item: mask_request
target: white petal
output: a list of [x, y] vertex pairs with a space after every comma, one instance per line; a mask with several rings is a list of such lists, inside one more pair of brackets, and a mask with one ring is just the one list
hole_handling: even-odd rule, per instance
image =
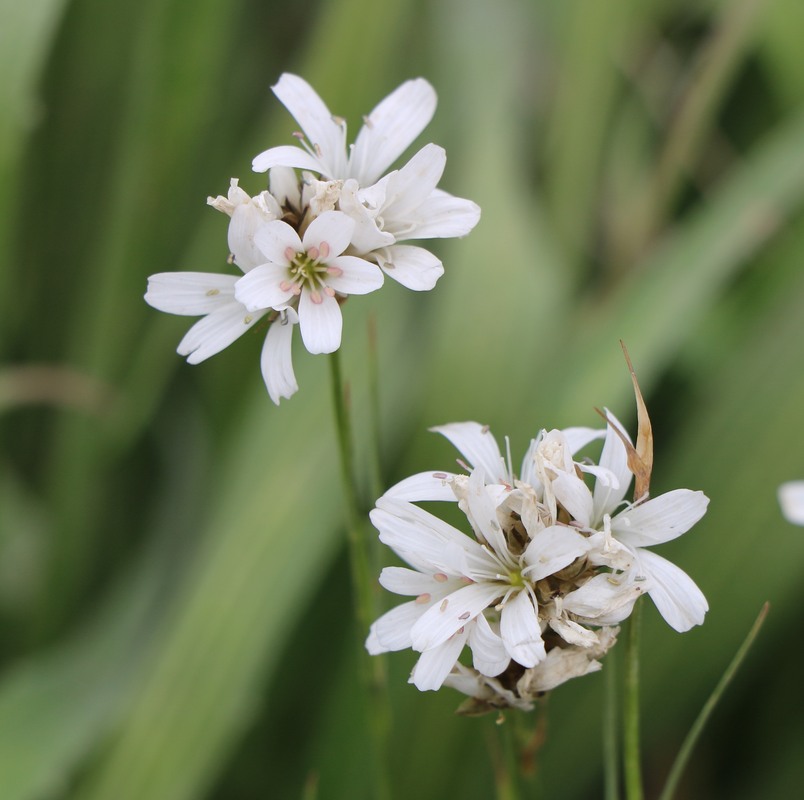
[[687, 489], [677, 489], [629, 509], [612, 518], [611, 527], [612, 533], [623, 543], [638, 547], [646, 546], [662, 543], [676, 538], [687, 531], [705, 515], [709, 500], [701, 491], [694, 491]]
[[[292, 362], [291, 350], [293, 325], [292, 319], [288, 318], [284, 321], [277, 319], [271, 324], [262, 349], [261, 358], [261, 372], [270, 397], [275, 404], [279, 404], [281, 398], [290, 398], [298, 389]], [[288, 309], [286, 314], [296, 316], [292, 309]]]
[[436, 189], [428, 198], [417, 207], [415, 214], [415, 221], [404, 237], [400, 234], [397, 239], [414, 239], [449, 238], [465, 236], [474, 228], [480, 219], [481, 211], [477, 204], [467, 199], [460, 198]]
[[485, 472], [481, 466], [472, 471], [466, 486], [465, 501], [465, 510], [469, 519], [478, 535], [479, 540], [485, 540], [500, 558], [512, 568], [517, 565], [509, 551], [505, 536], [497, 519], [496, 507], [485, 490]]
[[269, 177], [269, 192], [280, 206], [284, 206], [289, 205], [296, 209], [300, 208], [301, 198], [299, 186], [299, 181], [295, 171], [289, 167], [275, 167], [270, 170]]
[[494, 568], [496, 563], [481, 547], [476, 541], [432, 514], [411, 504], [382, 496], [377, 502], [377, 507], [369, 513], [372, 523], [380, 532], [380, 540], [408, 562], [423, 572], [444, 572], [450, 575], [469, 575], [472, 563]]
[[327, 243], [330, 252], [326, 258], [322, 258], [323, 262], [327, 263], [332, 259], [341, 254], [349, 244], [355, 225], [355, 221], [342, 211], [325, 211], [312, 221], [304, 234], [303, 243], [305, 251], [314, 246], [319, 248], [323, 242]]
[[804, 526], [804, 481], [790, 481], [779, 486], [778, 491], [778, 499], [783, 516], [790, 522], [797, 525]]
[[438, 280], [445, 272], [442, 263], [434, 254], [423, 248], [407, 245], [393, 245], [383, 248], [378, 254], [381, 268], [385, 271], [388, 276], [407, 288], [416, 291], [428, 291], [434, 288]]
[[383, 652], [396, 651], [411, 647], [410, 631], [412, 627], [426, 610], [427, 606], [411, 601], [402, 604], [392, 609], [380, 617], [372, 624], [366, 644], [370, 654], [375, 655]]
[[232, 302], [234, 298], [234, 286], [239, 276], [221, 274], [194, 272], [157, 273], [149, 277], [147, 290], [144, 299], [152, 307], [171, 314], [193, 316], [208, 314]]
[[620, 621], [629, 615], [636, 600], [644, 591], [644, 582], [636, 582], [624, 576], [607, 573], [601, 573], [593, 577], [577, 590], [568, 594], [564, 599], [563, 606], [565, 610], [580, 617], [591, 620], [598, 624], [608, 624], [613, 620]]
[[[427, 594], [440, 597], [450, 592], [446, 587], [450, 581], [437, 581], [433, 574], [428, 574], [402, 567], [387, 567], [382, 570], [379, 581], [384, 588], [396, 594], [416, 596]], [[458, 588], [457, 583], [453, 588]]]
[[266, 259], [256, 245], [254, 239], [254, 235], [258, 229], [269, 221], [252, 202], [238, 204], [233, 210], [227, 234], [229, 248], [234, 257], [235, 262], [244, 273], [261, 264], [265, 263]]
[[585, 527], [590, 526], [592, 518], [593, 502], [592, 494], [584, 482], [574, 474], [559, 472], [551, 482], [552, 490], [556, 498], [569, 513], [571, 517]]
[[268, 263], [255, 267], [239, 279], [235, 286], [235, 298], [247, 308], [252, 311], [256, 310], [282, 307], [294, 296], [292, 291], [288, 289], [283, 289], [279, 286], [287, 277], [288, 272], [287, 267], [277, 264]]
[[561, 430], [562, 434], [571, 454], [575, 454], [588, 444], [595, 440], [605, 438], [606, 434], [606, 429], [596, 429], [585, 427], [569, 427]]
[[657, 554], [642, 549], [638, 555], [640, 562], [640, 568], [647, 576], [649, 580], [648, 593], [666, 622], [678, 632], [684, 632], [695, 626], [703, 623], [708, 604], [703, 594], [696, 584], [683, 570]]
[[474, 624], [470, 626], [468, 644], [472, 651], [474, 667], [485, 676], [493, 677], [502, 673], [509, 665], [510, 659], [500, 635], [494, 632], [483, 614], [479, 614], [475, 619]]
[[317, 294], [321, 302], [314, 302], [309, 289], [303, 288], [301, 295], [298, 309], [302, 339], [307, 350], [314, 354], [334, 352], [340, 346], [342, 330], [342, 317], [340, 308], [336, 299], [325, 294]]
[[378, 212], [385, 200], [385, 179], [371, 187], [361, 190], [357, 182], [353, 178], [345, 181], [341, 190], [338, 202], [339, 209], [350, 216], [355, 222], [355, 229], [352, 235], [351, 244], [353, 251], [359, 254], [363, 254], [391, 244], [396, 240], [391, 233], [380, 230], [376, 220]]
[[302, 148], [290, 145], [283, 145], [270, 148], [256, 156], [252, 161], [252, 169], [256, 172], [263, 173], [271, 169], [278, 167], [296, 168], [321, 173], [325, 170], [325, 165]]
[[404, 83], [377, 105], [367, 117], [365, 124], [359, 132], [350, 158], [349, 177], [355, 177], [361, 185], [367, 186], [375, 183], [382, 174], [407, 148], [431, 120], [435, 110], [437, 101], [435, 91], [426, 80], [419, 78]]
[[341, 275], [327, 275], [326, 282], [328, 286], [343, 294], [363, 295], [381, 288], [384, 281], [383, 274], [376, 265], [356, 256], [340, 256], [330, 261], [330, 266], [343, 270]]
[[400, 169], [391, 175], [387, 189], [387, 200], [383, 213], [387, 227], [393, 230], [393, 220], [407, 218], [431, 195], [442, 175], [446, 164], [446, 154], [444, 149], [434, 144], [428, 144], [420, 150]]
[[453, 473], [439, 472], [423, 472], [409, 477], [396, 484], [385, 492], [384, 497], [411, 502], [438, 501], [447, 501], [454, 502], [456, 498], [449, 480]]
[[440, 645], [461, 628], [466, 625], [503, 593], [502, 586], [491, 583], [474, 583], [454, 591], [439, 603], [434, 603], [415, 624], [411, 631], [412, 645], [414, 649], [424, 651]]
[[197, 364], [221, 351], [251, 328], [266, 312], [248, 312], [239, 302], [234, 301], [216, 310], [194, 324], [179, 344], [177, 351], [181, 356], [187, 356], [188, 363]]
[[585, 554], [588, 548], [588, 543], [585, 537], [573, 529], [563, 526], [552, 526], [537, 533], [524, 552], [523, 557], [528, 567], [526, 574], [529, 581], [534, 583], [566, 567], [579, 557]]
[[505, 647], [511, 658], [524, 667], [532, 667], [545, 657], [545, 648], [541, 633], [537, 612], [529, 595], [526, 591], [521, 591], [507, 601], [501, 612], [500, 631]]
[[323, 101], [307, 82], [298, 76], [284, 73], [272, 89], [274, 93], [297, 121], [318, 155], [318, 160], [323, 167], [323, 174], [330, 178], [337, 179], [346, 178], [345, 124], [335, 119]]
[[465, 630], [461, 630], [441, 645], [423, 652], [413, 669], [409, 682], [413, 683], [420, 691], [435, 690], [439, 689], [447, 676], [455, 665], [466, 642], [467, 634]]
[[295, 253], [299, 252], [304, 249], [302, 242], [297, 233], [290, 225], [280, 220], [275, 220], [264, 224], [255, 231], [254, 242], [265, 257], [264, 261], [279, 265], [288, 266], [290, 262], [285, 251], [289, 248]]
[[472, 467], [482, 467], [488, 479], [494, 482], [507, 483], [507, 470], [503, 461], [497, 442], [490, 432], [488, 427], [469, 421], [433, 427], [429, 430], [443, 435], [457, 448]]

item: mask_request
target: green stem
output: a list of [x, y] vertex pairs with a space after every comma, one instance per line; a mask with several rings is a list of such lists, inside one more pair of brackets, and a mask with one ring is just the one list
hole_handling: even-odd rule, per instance
[[753, 643], [768, 613], [769, 604], [766, 602], [743, 643], [737, 652], [709, 698], [702, 708], [686, 737], [672, 766], [659, 800], [671, 800], [675, 792], [679, 781], [688, 762], [692, 752], [711, 714], [722, 695], [736, 673]]
[[388, 800], [391, 796], [388, 774], [388, 745], [390, 726], [390, 707], [388, 702], [385, 663], [381, 656], [370, 657], [364, 649], [363, 640], [375, 616], [374, 589], [376, 579], [371, 570], [368, 553], [366, 525], [354, 471], [354, 449], [350, 410], [340, 364], [339, 350], [330, 355], [332, 395], [347, 517], [346, 523], [351, 579], [359, 633], [358, 654], [361, 676], [367, 691], [367, 710], [370, 739], [375, 749], [374, 757], [367, 759], [374, 774], [374, 796], [381, 800]]
[[494, 739], [495, 793], [496, 800], [521, 800], [518, 776], [519, 772], [516, 748], [516, 738], [511, 719], [500, 715], [495, 721], [496, 730]]
[[606, 688], [604, 703], [603, 738], [604, 780], [604, 800], [619, 800], [619, 784], [618, 709], [618, 674], [616, 652], [611, 652], [606, 659], [604, 665]]
[[642, 800], [643, 796], [640, 756], [639, 705], [639, 632], [641, 608], [637, 602], [628, 622], [625, 655], [626, 661], [623, 700], [623, 736], [625, 793], [627, 800]]

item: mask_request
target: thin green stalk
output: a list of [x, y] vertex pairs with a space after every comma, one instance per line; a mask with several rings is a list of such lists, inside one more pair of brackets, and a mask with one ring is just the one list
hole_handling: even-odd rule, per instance
[[709, 698], [705, 703], [687, 735], [671, 768], [659, 800], [671, 800], [676, 790], [677, 786], [694, 748], [713, 710], [744, 660], [766, 618], [770, 605], [766, 602], [749, 632]]
[[628, 623], [626, 639], [624, 688], [623, 697], [623, 737], [625, 792], [626, 800], [642, 800], [643, 796], [640, 755], [639, 684], [639, 631], [641, 611], [640, 603], [636, 603]]
[[374, 758], [369, 759], [374, 775], [374, 796], [381, 800], [388, 800], [391, 796], [388, 772], [388, 742], [390, 726], [390, 713], [387, 697], [385, 667], [382, 657], [369, 657], [364, 649], [362, 640], [374, 617], [373, 589], [375, 578], [370, 567], [364, 518], [354, 470], [354, 442], [349, 405], [343, 380], [339, 354], [337, 350], [330, 355], [332, 395], [347, 517], [347, 535], [352, 586], [360, 639], [358, 656], [368, 701], [366, 710], [371, 740], [375, 749]]
[[516, 738], [511, 719], [506, 718], [501, 714], [495, 721], [496, 730], [492, 740], [492, 754], [495, 773], [495, 800], [523, 800], [519, 787], [519, 771], [516, 747]]
[[604, 800], [619, 800], [619, 761], [618, 710], [619, 706], [618, 675], [616, 653], [612, 651], [606, 659], [604, 666], [606, 689], [604, 701], [603, 737], [604, 789]]
[[382, 494], [384, 487], [382, 472], [381, 422], [379, 384], [379, 365], [377, 339], [377, 326], [375, 314], [371, 314], [368, 319], [368, 379], [370, 406], [370, 425], [372, 437], [370, 452], [371, 480], [370, 485], [374, 500]]

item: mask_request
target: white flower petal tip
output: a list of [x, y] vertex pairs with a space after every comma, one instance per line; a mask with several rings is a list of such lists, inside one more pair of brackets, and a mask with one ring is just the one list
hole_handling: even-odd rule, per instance
[[783, 483], [779, 486], [777, 495], [782, 514], [787, 521], [795, 525], [804, 526], [804, 481], [792, 481]]

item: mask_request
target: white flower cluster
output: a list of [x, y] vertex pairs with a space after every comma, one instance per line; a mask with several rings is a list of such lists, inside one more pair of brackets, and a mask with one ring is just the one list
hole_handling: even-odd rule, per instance
[[431, 290], [443, 272], [442, 262], [425, 248], [405, 243], [411, 240], [465, 236], [478, 223], [480, 211], [476, 204], [436, 188], [446, 164], [445, 150], [434, 144], [427, 144], [399, 169], [383, 174], [423, 130], [435, 112], [436, 94], [424, 79], [408, 80], [382, 101], [366, 118], [355, 142], [347, 151], [345, 121], [332, 115], [317, 93], [300, 77], [284, 73], [272, 90], [300, 125], [302, 146], [273, 147], [253, 159], [254, 171], [269, 172], [269, 189], [252, 198], [232, 179], [227, 197], [208, 198], [208, 203], [229, 216], [228, 241], [231, 259], [244, 274], [160, 273], [150, 277], [145, 299], [151, 306], [174, 315], [203, 316], [179, 343], [178, 352], [194, 365], [221, 351], [262, 319], [269, 324], [261, 356], [262, 374], [273, 402], [292, 396], [298, 389], [291, 361], [292, 328], [298, 323], [304, 345], [310, 353], [331, 353], [340, 347], [342, 323], [340, 306], [348, 294], [366, 294], [381, 287], [386, 274], [411, 290]]
[[[628, 617], [641, 594], [648, 594], [670, 626], [680, 632], [702, 623], [709, 606], [696, 584], [679, 568], [647, 548], [674, 539], [689, 530], [705, 513], [709, 499], [699, 491], [679, 489], [652, 499], [624, 500], [634, 474], [629, 467], [627, 436], [611, 414], [607, 429], [576, 428], [541, 432], [530, 444], [518, 478], [487, 428], [472, 421], [435, 427], [461, 451], [469, 475], [434, 472], [420, 473], [394, 486], [379, 499], [370, 517], [383, 542], [411, 567], [385, 567], [379, 581], [389, 591], [414, 598], [383, 615], [372, 626], [365, 646], [373, 654], [410, 648], [421, 653], [410, 679], [420, 690], [435, 690], [446, 684], [470, 696], [462, 709], [467, 714], [508, 706], [530, 709], [535, 698], [569, 679], [600, 669], [600, 659], [616, 641], [618, 623]], [[464, 533], [414, 504], [423, 501], [453, 501], [466, 516], [473, 535]], [[597, 438], [605, 440], [598, 464], [575, 455]], [[471, 652], [471, 668], [458, 660], [466, 646]]]

